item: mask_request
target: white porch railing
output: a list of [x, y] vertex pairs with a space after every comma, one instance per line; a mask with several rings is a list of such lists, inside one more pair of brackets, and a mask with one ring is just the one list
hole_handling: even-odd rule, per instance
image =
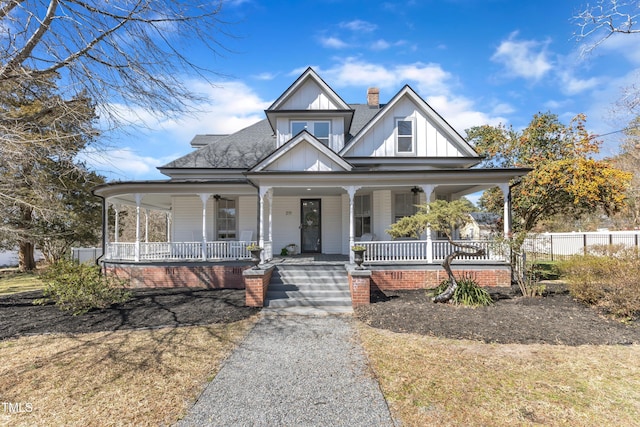
[[[204, 244], [200, 242], [139, 242], [139, 261], [160, 261], [203, 260], [218, 261], [251, 259], [251, 253], [246, 249], [248, 245], [258, 243], [254, 241], [215, 241]], [[107, 245], [105, 260], [136, 261], [136, 243], [127, 242], [123, 243], [116, 243], [112, 242]], [[265, 249], [265, 259], [271, 259], [270, 251]], [[269, 243], [268, 248], [270, 249], [271, 243], [265, 242], [265, 246]]]
[[[369, 241], [357, 242], [357, 244], [365, 247], [364, 262], [369, 263], [399, 262], [406, 261], [435, 262], [442, 262], [448, 254], [455, 250], [461, 250], [451, 245], [447, 240], [435, 240], [431, 241], [423, 240], [407, 240], [405, 241]], [[471, 244], [485, 249], [485, 255], [480, 257], [468, 256], [461, 256], [456, 259], [460, 260], [469, 261], [488, 261], [509, 262], [509, 255], [508, 248], [505, 246], [490, 240], [462, 240], [457, 242], [464, 244]]]
[[[139, 242], [139, 261], [199, 261], [203, 260], [216, 261], [247, 260], [251, 258], [250, 252], [246, 249], [248, 245], [258, 243], [254, 241], [212, 241], [205, 244], [203, 257], [203, 242]], [[455, 249], [447, 240], [407, 240], [405, 241], [365, 241], [356, 243], [365, 247], [364, 259], [366, 263], [405, 262], [442, 262], [446, 256]], [[461, 256], [457, 260], [468, 261], [486, 261], [509, 262], [509, 255], [508, 248], [493, 241], [487, 240], [463, 240], [459, 243], [471, 244], [484, 248], [486, 253], [483, 257]], [[112, 243], [108, 243], [105, 260], [136, 261], [136, 243]], [[273, 259], [272, 242], [265, 242], [262, 254], [263, 262]]]

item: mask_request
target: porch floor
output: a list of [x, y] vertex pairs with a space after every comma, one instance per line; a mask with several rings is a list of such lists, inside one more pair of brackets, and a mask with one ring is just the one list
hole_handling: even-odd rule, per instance
[[283, 257], [281, 256], [274, 256], [272, 260], [268, 263], [277, 265], [280, 264], [322, 264], [333, 265], [337, 264], [342, 265], [349, 263], [349, 255], [333, 254], [299, 254], [297, 255]]

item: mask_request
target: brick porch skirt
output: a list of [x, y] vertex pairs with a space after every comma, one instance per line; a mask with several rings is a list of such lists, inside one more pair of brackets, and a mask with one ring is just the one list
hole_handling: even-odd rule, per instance
[[164, 263], [144, 264], [138, 263], [134, 264], [105, 262], [103, 267], [105, 274], [127, 280], [130, 288], [172, 288], [185, 287], [219, 289], [244, 289], [245, 285], [242, 273], [251, 266], [246, 263], [209, 263], [205, 262], [199, 263]]
[[[395, 266], [378, 266], [365, 270], [349, 270], [349, 281], [353, 307], [370, 304], [371, 291], [412, 290], [434, 288], [447, 278], [447, 274], [441, 266], [428, 266], [403, 267]], [[511, 269], [509, 265], [502, 265], [470, 266], [458, 265], [452, 267], [454, 274], [457, 278], [469, 277], [474, 279], [480, 286], [491, 287], [511, 287]]]

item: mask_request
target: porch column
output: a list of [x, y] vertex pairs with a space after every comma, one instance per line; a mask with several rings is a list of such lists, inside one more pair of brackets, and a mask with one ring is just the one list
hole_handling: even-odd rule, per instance
[[148, 243], [148, 238], [149, 220], [149, 209], [145, 209], [145, 242]]
[[[427, 246], [426, 250], [427, 262], [429, 263], [433, 263], [433, 248], [432, 235], [430, 226], [427, 226], [426, 235], [426, 242]], [[431, 198], [436, 186], [428, 184], [429, 185], [422, 185], [421, 187], [425, 195], [425, 199], [427, 204], [431, 203]], [[426, 208], [429, 209], [429, 207]]]
[[354, 262], [354, 254], [351, 248], [355, 242], [355, 235], [354, 212], [354, 198], [356, 191], [362, 187], [359, 186], [346, 186], [342, 188], [348, 193], [349, 197], [349, 249], [350, 263], [353, 264]]
[[269, 205], [268, 214], [268, 240], [269, 242], [273, 242], [272, 231], [272, 219], [273, 221], [272, 213], [272, 209], [273, 193], [274, 192], [270, 191], [267, 194], [267, 200]]
[[107, 256], [109, 241], [109, 221], [108, 223], [109, 214], [108, 216], [110, 203], [105, 198], [103, 206], [103, 229], [102, 227], [103, 233], [103, 256]]
[[207, 202], [210, 196], [209, 192], [199, 194], [202, 202], [202, 235], [201, 254], [201, 258], [204, 262], [207, 258], [207, 247], [206, 224], [206, 208]]
[[120, 205], [115, 204], [114, 203], [113, 208], [115, 212], [115, 225], [114, 238], [114, 242], [117, 243], [119, 242], [119, 219]]
[[512, 232], [511, 215], [510, 202], [511, 198], [510, 187], [508, 183], [498, 185], [503, 193], [503, 232], [505, 238], [510, 238]]
[[167, 211], [169, 212], [166, 212], [166, 238], [167, 242], [171, 243], [171, 225], [172, 227], [171, 218], [171, 211]]
[[139, 193], [135, 193], [136, 211], [136, 232], [135, 249], [135, 253], [134, 258], [135, 262], [140, 262], [140, 208], [141, 202], [143, 198], [143, 195]]
[[[268, 193], [272, 187], [259, 187], [259, 216], [258, 245], [262, 248], [264, 248], [264, 213], [264, 201], [265, 197]], [[262, 262], [265, 262], [265, 256], [264, 249], [261, 253]]]

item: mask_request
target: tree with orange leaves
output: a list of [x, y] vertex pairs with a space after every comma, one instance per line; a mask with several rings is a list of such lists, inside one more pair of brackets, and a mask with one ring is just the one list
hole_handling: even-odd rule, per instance
[[[568, 126], [561, 123], [556, 114], [540, 113], [535, 115], [527, 127], [519, 132], [511, 126], [479, 126], [467, 130], [467, 137], [479, 153], [486, 156], [484, 167], [528, 167], [533, 169], [529, 174], [512, 183], [511, 193], [514, 232], [524, 234], [533, 229], [540, 221], [560, 214], [569, 215], [577, 218], [586, 213], [601, 209], [609, 216], [623, 207], [626, 192], [632, 174], [617, 169], [607, 160], [596, 159], [601, 143], [586, 130], [586, 117], [581, 114], [575, 117]], [[503, 205], [503, 196], [499, 189], [495, 188], [485, 192], [480, 200], [480, 206], [490, 211], [501, 212]]]

